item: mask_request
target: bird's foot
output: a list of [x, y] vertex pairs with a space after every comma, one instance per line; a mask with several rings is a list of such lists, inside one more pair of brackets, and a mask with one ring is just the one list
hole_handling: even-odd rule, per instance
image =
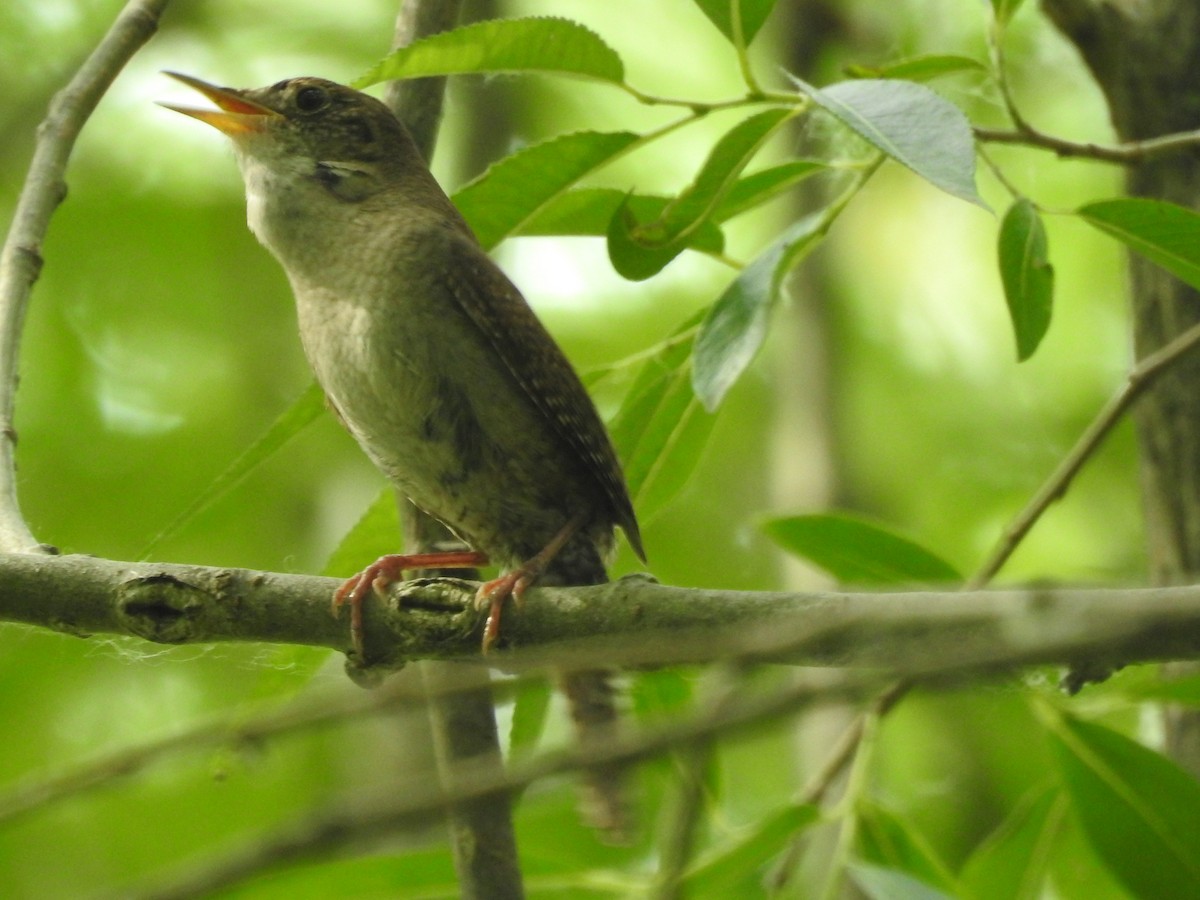
[[333, 595], [330, 612], [337, 618], [343, 605], [350, 606], [350, 632], [353, 647], [361, 661], [364, 657], [362, 605], [368, 593], [372, 592], [381, 598], [385, 598], [387, 588], [402, 579], [403, 572], [407, 570], [450, 568], [473, 568], [487, 564], [487, 556], [476, 551], [463, 550], [435, 552], [407, 555], [385, 555], [343, 583]]

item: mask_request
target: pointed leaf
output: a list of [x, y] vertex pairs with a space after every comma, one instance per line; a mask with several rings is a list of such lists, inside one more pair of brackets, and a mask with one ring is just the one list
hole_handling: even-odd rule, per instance
[[160, 533], [156, 535], [143, 551], [140, 558], [146, 558], [165, 541], [175, 536], [282, 448], [285, 444], [317, 418], [325, 409], [324, 393], [314, 381], [268, 428], [261, 436], [236, 459]]
[[989, 70], [985, 64], [973, 58], [959, 55], [931, 54], [899, 60], [879, 66], [855, 65], [847, 67], [846, 72], [852, 78], [863, 78], [904, 79], [910, 81], [926, 81], [940, 76], [968, 71], [985, 73]]
[[763, 817], [753, 826], [730, 841], [705, 854], [686, 874], [679, 887], [678, 895], [686, 897], [729, 897], [748, 880], [755, 884], [761, 881], [760, 869], [789, 843], [820, 819], [820, 810], [815, 806], [807, 804], [786, 807]]
[[1108, 728], [1065, 715], [1045, 705], [1039, 711], [1050, 733], [1059, 769], [1077, 817], [1093, 849], [1118, 879], [1136, 896], [1168, 900], [1200, 897], [1200, 782], [1161, 755]]
[[909, 823], [896, 814], [877, 804], [862, 800], [857, 804], [858, 820], [858, 855], [868, 863], [905, 873], [953, 896], [957, 891], [954, 877], [926, 839]]
[[712, 219], [717, 222], [724, 222], [746, 211], [757, 207], [781, 194], [808, 177], [829, 170], [828, 164], [820, 161], [795, 160], [741, 177], [726, 193], [712, 215]]
[[751, 116], [738, 123], [716, 143], [690, 186], [671, 202], [657, 219], [646, 221], [638, 218], [631, 205], [620, 206], [614, 215], [607, 233], [610, 259], [618, 272], [630, 280], [643, 280], [657, 273], [686, 248], [689, 236], [709, 220], [719, 202], [735, 183], [740, 173], [774, 131], [793, 114], [790, 110], [772, 109]]
[[469, 73], [500, 72], [539, 72], [579, 76], [619, 84], [624, 78], [623, 64], [618, 54], [594, 32], [579, 23], [564, 18], [534, 17], [483, 21], [434, 35], [414, 42], [392, 53], [353, 82], [354, 87], [361, 88], [386, 80]]
[[693, 341], [682, 337], [695, 327], [695, 317], [676, 331], [676, 339], [668, 342], [644, 363], [610, 427], [610, 432], [624, 466], [624, 471], [635, 506], [644, 520], [652, 517], [685, 485], [699, 461], [715, 420], [703, 410], [692, 390], [688, 375]]
[[833, 575], [839, 581], [847, 584], [893, 586], [916, 583], [951, 583], [961, 581], [961, 575], [944, 560], [912, 541], [881, 526], [842, 514], [796, 516], [770, 520], [762, 526], [766, 534], [791, 553], [800, 556]]
[[1053, 296], [1054, 271], [1048, 260], [1047, 240], [1041, 219], [1030, 200], [1021, 197], [1010, 208], [1001, 223], [998, 252], [1001, 277], [1016, 339], [1018, 361], [1023, 361], [1032, 355], [1044, 336], [1050, 324]]
[[743, 270], [710, 309], [697, 338], [692, 380], [695, 391], [707, 410], [714, 411], [757, 353], [765, 339], [768, 316], [777, 299], [784, 275], [827, 231], [832, 220], [822, 211], [805, 217], [792, 225], [779, 239]]
[[872, 145], [944, 191], [987, 209], [975, 186], [975, 144], [970, 122], [957, 107], [925, 86], [910, 81], [869, 79], [845, 81], [819, 90], [794, 77], [793, 81], [819, 105]]
[[[776, 0], [738, 0], [740, 15], [742, 38], [745, 45], [749, 45], [768, 17]], [[732, 42], [736, 39], [733, 30], [732, 4], [731, 0], [695, 0], [696, 4], [716, 27]]]
[[992, 5], [997, 23], [1003, 26], [1010, 21], [1025, 0], [992, 0]]
[[1135, 198], [1123, 198], [1092, 203], [1081, 208], [1077, 213], [1087, 222], [1119, 240], [1148, 259], [1164, 268], [1194, 288], [1200, 289], [1200, 215], [1192, 210], [1166, 201]]
[[456, 192], [452, 200], [471, 226], [484, 249], [491, 249], [506, 237], [518, 231], [544, 207], [577, 181], [627, 148], [639, 138], [632, 132], [581, 132], [562, 136], [522, 149], [493, 164], [480, 176]]
[[1037, 900], [1042, 896], [1056, 837], [1067, 809], [1066, 798], [1057, 784], [1043, 786], [1023, 798], [1004, 821], [972, 854], [963, 866], [960, 877], [964, 897], [970, 900]]
[[[605, 236], [615, 213], [627, 197], [630, 210], [638, 221], [649, 221], [661, 216], [671, 199], [666, 197], [629, 195], [617, 189], [605, 188], [580, 188], [562, 192], [551, 199], [512, 234], [526, 236]], [[687, 247], [700, 252], [718, 254], [724, 251], [724, 235], [720, 228], [711, 222], [705, 222], [688, 236]]]

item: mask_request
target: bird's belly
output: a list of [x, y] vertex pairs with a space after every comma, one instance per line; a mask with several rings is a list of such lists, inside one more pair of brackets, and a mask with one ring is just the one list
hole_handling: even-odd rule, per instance
[[307, 353], [319, 381], [347, 427], [374, 462], [407, 497], [503, 566], [524, 559], [539, 550], [572, 515], [597, 501], [585, 494], [591, 481], [580, 473], [576, 462], [470, 323], [452, 316], [422, 323], [419, 310], [378, 320], [362, 307], [344, 304], [336, 312], [337, 321], [318, 328], [304, 327]]

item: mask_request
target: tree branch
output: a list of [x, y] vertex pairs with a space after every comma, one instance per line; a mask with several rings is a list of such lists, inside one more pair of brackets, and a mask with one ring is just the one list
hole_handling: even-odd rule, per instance
[[[601, 665], [656, 666], [736, 658], [768, 660], [807, 665], [869, 666], [909, 675], [930, 655], [959, 660], [995, 659], [1008, 666], [1106, 659], [1119, 664], [1200, 657], [1200, 587], [1121, 589], [1036, 588], [972, 592], [840, 593], [744, 592], [681, 588], [657, 584], [645, 576], [631, 576], [603, 586], [531, 589], [522, 609], [507, 616], [503, 643], [488, 657], [491, 664], [508, 669], [564, 665], [581, 669]], [[235, 641], [264, 641], [319, 646], [350, 652], [347, 627], [329, 614], [329, 599], [336, 579], [234, 569], [111, 561], [81, 556], [48, 557], [0, 554], [0, 618], [80, 635], [95, 633], [123, 634], [169, 644]], [[385, 601], [370, 597], [365, 607], [368, 661], [371, 666], [396, 667], [417, 659], [478, 659], [482, 614], [473, 606], [475, 583], [443, 578], [396, 584]]]
[[31, 533], [20, 512], [16, 489], [14, 408], [18, 374], [19, 347], [29, 298], [42, 266], [41, 246], [54, 211], [66, 196], [65, 172], [74, 143], [87, 119], [130, 57], [153, 35], [168, 0], [131, 0], [67, 86], [53, 97], [47, 115], [39, 127], [35, 151], [0, 258], [0, 550], [11, 552], [47, 552]]

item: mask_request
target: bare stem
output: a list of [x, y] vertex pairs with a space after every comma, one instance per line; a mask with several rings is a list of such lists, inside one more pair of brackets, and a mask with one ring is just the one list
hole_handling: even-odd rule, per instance
[[65, 172], [72, 149], [82, 127], [127, 61], [154, 33], [168, 0], [130, 0], [92, 54], [87, 58], [70, 82], [53, 97], [45, 120], [39, 126], [35, 150], [0, 257], [0, 549], [9, 552], [46, 552], [30, 531], [21, 514], [17, 500], [14, 415], [20, 343], [29, 298], [42, 266], [41, 248], [52, 215], [67, 193]]

